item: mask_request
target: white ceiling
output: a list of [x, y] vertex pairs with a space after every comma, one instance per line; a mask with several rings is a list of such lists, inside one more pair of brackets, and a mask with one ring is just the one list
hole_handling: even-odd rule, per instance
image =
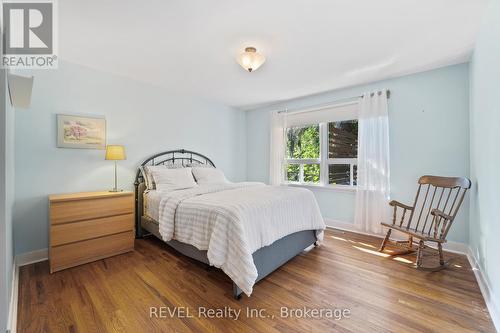
[[[243, 0], [149, 0], [145, 1], [105, 0], [59, 0], [59, 47], [61, 58], [67, 61], [164, 87], [166, 92], [187, 94], [215, 100], [228, 105], [240, 107], [269, 103], [380, 79], [466, 61], [470, 56], [487, 0]], [[235, 58], [246, 46], [254, 46], [267, 57], [267, 61], [257, 72], [247, 73], [236, 63]]]

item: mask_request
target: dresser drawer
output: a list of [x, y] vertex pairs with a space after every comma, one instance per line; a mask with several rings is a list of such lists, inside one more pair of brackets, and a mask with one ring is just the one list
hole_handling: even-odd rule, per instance
[[83, 241], [59, 246], [52, 247], [51, 249], [50, 264], [51, 272], [57, 271], [66, 268], [86, 263], [133, 250], [134, 244], [134, 235], [133, 230], [121, 233], [112, 235]]
[[52, 202], [50, 208], [50, 217], [52, 225], [70, 222], [86, 220], [116, 215], [127, 214], [132, 214], [134, 211], [134, 203], [133, 196], [127, 195], [129, 196], [122, 196], [71, 201], [56, 202]]
[[51, 228], [50, 236], [52, 246], [56, 246], [73, 242], [114, 234], [126, 231], [134, 230], [134, 214], [126, 214], [96, 219], [53, 225]]

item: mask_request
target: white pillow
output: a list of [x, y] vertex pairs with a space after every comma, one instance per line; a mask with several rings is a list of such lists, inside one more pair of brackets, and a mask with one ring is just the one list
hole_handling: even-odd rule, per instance
[[162, 191], [170, 191], [195, 187], [197, 186], [190, 168], [183, 168], [171, 169], [166, 168], [162, 169], [155, 169], [151, 170], [156, 185], [156, 189]]
[[156, 189], [154, 180], [152, 176], [152, 170], [157, 169], [162, 169], [166, 168], [162, 165], [158, 166], [141, 166], [141, 168], [145, 184], [148, 190], [152, 190]]
[[140, 167], [142, 172], [144, 181], [147, 189], [152, 190], [156, 189], [156, 187], [154, 179], [152, 175], [152, 170], [162, 170], [166, 168], [171, 169], [180, 168], [184, 167], [181, 165], [173, 164], [170, 164], [166, 165], [159, 165], [153, 166], [149, 165], [143, 166]]
[[199, 185], [206, 184], [218, 184], [229, 183], [222, 171], [218, 169], [214, 168], [200, 167], [192, 168], [192, 172], [196, 180]]

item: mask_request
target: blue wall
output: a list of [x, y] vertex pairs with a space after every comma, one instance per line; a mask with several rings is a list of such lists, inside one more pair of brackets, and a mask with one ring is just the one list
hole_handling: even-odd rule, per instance
[[0, 70], [0, 91], [2, 91], [0, 102], [0, 215], [0, 283], [0, 331], [5, 331], [7, 328], [8, 314], [11, 291], [13, 260], [13, 248], [12, 211], [14, 200], [14, 111], [11, 107], [8, 99], [8, 95], [5, 70]]
[[[268, 107], [247, 112], [247, 179], [255, 181], [268, 181], [269, 150], [269, 111], [287, 107], [292, 109], [330, 102], [340, 98], [355, 96], [364, 92], [384, 88], [392, 90], [389, 105], [391, 169], [391, 197], [411, 204], [416, 190], [416, 182], [421, 175], [430, 174], [456, 176], [469, 176], [469, 72], [468, 64], [460, 64], [425, 72], [293, 100]], [[327, 219], [353, 223], [355, 192], [322, 189], [314, 190], [323, 214]], [[454, 227], [450, 232], [450, 241], [468, 242], [468, 202], [465, 202]]]
[[14, 234], [16, 254], [46, 248], [48, 244], [48, 205], [47, 196], [52, 193], [59, 193], [110, 189], [113, 184], [113, 163], [104, 160], [104, 150], [56, 149], [56, 114], [105, 115], [107, 122], [107, 138], [109, 144], [122, 144], [126, 146], [127, 160], [119, 163], [119, 185], [126, 189], [132, 189], [136, 168], [143, 160], [154, 153], [179, 148], [191, 149], [207, 155], [226, 173], [228, 178], [235, 181], [246, 180], [245, 129], [245, 112], [189, 96], [175, 96], [157, 87], [93, 70], [77, 65], [61, 62], [58, 70], [36, 70], [31, 106], [29, 110], [17, 112], [15, 121], [16, 157], [16, 186], [14, 214], [15, 225]]
[[500, 250], [500, 217], [499, 213], [500, 199], [500, 67], [500, 0], [493, 0], [491, 4], [479, 35], [470, 68], [471, 84], [470, 94], [471, 98], [470, 112], [471, 134], [471, 176], [473, 183], [470, 217], [470, 244], [474, 255], [486, 278], [491, 295], [487, 296], [493, 308], [489, 311], [498, 326], [500, 323], [500, 262], [499, 258]]

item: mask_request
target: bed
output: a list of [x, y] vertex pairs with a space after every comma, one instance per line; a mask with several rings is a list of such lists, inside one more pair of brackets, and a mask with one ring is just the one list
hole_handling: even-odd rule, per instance
[[144, 166], [191, 167], [215, 167], [214, 163], [205, 155], [182, 149], [156, 154], [146, 159], [137, 172], [135, 182], [136, 214], [136, 236], [153, 235], [184, 255], [209, 265], [221, 268], [233, 282], [233, 296], [239, 299], [243, 293], [251, 296], [253, 285], [307, 248], [318, 244], [322, 239], [325, 226], [314, 197], [309, 190], [282, 186], [270, 186], [260, 183], [234, 183], [199, 185], [194, 188], [171, 191], [161, 191], [148, 189], [145, 183]]

